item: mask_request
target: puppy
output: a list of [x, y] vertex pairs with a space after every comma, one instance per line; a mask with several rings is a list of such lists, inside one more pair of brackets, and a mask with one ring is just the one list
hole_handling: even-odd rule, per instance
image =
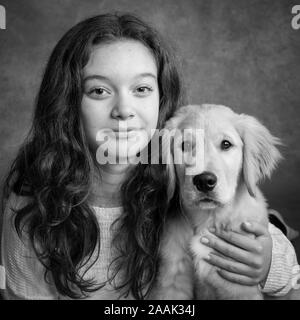
[[[257, 286], [246, 286], [232, 283], [220, 277], [215, 267], [207, 263], [204, 259], [213, 249], [201, 244], [200, 238], [209, 232], [208, 227], [242, 232], [240, 223], [250, 220], [256, 221], [267, 227], [268, 222], [266, 201], [256, 185], [265, 176], [269, 177], [281, 157], [276, 145], [280, 144], [279, 139], [275, 138], [262, 124], [253, 117], [243, 114], [238, 115], [226, 106], [205, 104], [200, 106], [196, 105], [185, 106], [179, 109], [173, 118], [166, 123], [166, 132], [176, 131], [175, 135], [169, 139], [170, 144], [166, 144], [166, 133], [163, 137], [163, 152], [167, 152], [167, 158], [170, 182], [169, 196], [173, 198], [173, 210], [168, 218], [161, 245], [161, 266], [152, 298], [161, 299], [262, 299], [262, 295]], [[195, 129], [199, 129], [202, 134], [198, 142], [194, 135]], [[174, 160], [180, 153], [184, 161], [174, 164]], [[181, 135], [186, 137], [179, 144], [176, 138]], [[189, 134], [183, 135], [187, 129]], [[195, 152], [197, 145], [201, 147]]]

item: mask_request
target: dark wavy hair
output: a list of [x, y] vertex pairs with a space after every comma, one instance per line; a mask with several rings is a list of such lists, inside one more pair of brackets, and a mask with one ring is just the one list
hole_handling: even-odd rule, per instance
[[[149, 48], [155, 58], [158, 70], [158, 79], [160, 98], [158, 128], [162, 128], [164, 123], [184, 100], [184, 95], [177, 64], [171, 51], [154, 29], [133, 15], [116, 13], [95, 16], [77, 24], [65, 34], [55, 47], [47, 64], [36, 102], [32, 126], [12, 165], [4, 185], [3, 200], [7, 200], [12, 191], [18, 196], [26, 196], [30, 201], [23, 207], [15, 211], [15, 229], [21, 237], [25, 225], [32, 246], [39, 260], [46, 267], [45, 280], [49, 282], [50, 273], [59, 293], [74, 298], [84, 298], [91, 292], [98, 290], [105, 284], [98, 284], [96, 279], [86, 279], [78, 272], [84, 265], [87, 271], [99, 257], [100, 239], [100, 230], [93, 210], [87, 202], [96, 163], [90, 153], [79, 111], [83, 95], [82, 70], [87, 63], [94, 45], [126, 39], [139, 41]], [[122, 273], [121, 283], [114, 284], [117, 289], [123, 288], [125, 296], [131, 293], [135, 299], [144, 299], [152, 288], [157, 271], [159, 243], [167, 206], [167, 179], [164, 165], [138, 164], [131, 171], [122, 187], [123, 213], [119, 220], [120, 224], [114, 243], [119, 253], [114, 263], [114, 272], [110, 280], [113, 281], [118, 273]], [[91, 258], [96, 251], [96, 259]]]

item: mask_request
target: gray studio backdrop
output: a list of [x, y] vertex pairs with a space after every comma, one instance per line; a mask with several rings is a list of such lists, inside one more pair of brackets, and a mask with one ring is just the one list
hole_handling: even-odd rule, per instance
[[[5, 0], [0, 0], [0, 5], [6, 8], [6, 29], [0, 30], [0, 173], [2, 179], [19, 145], [23, 139], [30, 125], [34, 101], [45, 65], [51, 51], [62, 35], [72, 26], [81, 20], [90, 16], [111, 11], [123, 11], [136, 13], [157, 28], [176, 49], [184, 76], [190, 103], [216, 103], [228, 105], [238, 112], [248, 113], [257, 117], [277, 136], [281, 138], [286, 146], [281, 150], [285, 158], [269, 182], [264, 183], [262, 187], [272, 208], [279, 210], [294, 228], [300, 229], [300, 139], [300, 110], [300, 31], [292, 28], [292, 8], [298, 1], [280, 0], [184, 0], [180, 1], [164, 0], [145, 1], [137, 0], [89, 0], [85, 1], [73, 0]], [[299, 240], [294, 244], [300, 254]]]

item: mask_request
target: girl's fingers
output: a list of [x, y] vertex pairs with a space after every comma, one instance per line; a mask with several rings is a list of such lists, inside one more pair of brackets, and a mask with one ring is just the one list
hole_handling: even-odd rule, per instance
[[242, 223], [242, 226], [244, 230], [255, 235], [257, 237], [261, 236], [269, 234], [268, 233], [268, 228], [259, 223], [255, 221], [250, 221], [252, 222], [246, 222]]
[[253, 255], [249, 254], [250, 253], [229, 243], [215, 236], [210, 236], [206, 235], [206, 236], [201, 238], [200, 241], [207, 246], [214, 249], [219, 252], [225, 256], [242, 263], [255, 266], [257, 266], [253, 264]]
[[233, 273], [250, 277], [255, 277], [256, 275], [255, 271], [247, 266], [247, 265], [231, 260], [229, 260], [221, 256], [211, 253], [210, 254], [205, 260], [212, 265], [227, 271]]
[[236, 246], [247, 251], [253, 252], [260, 253], [263, 248], [260, 244], [258, 244], [257, 240], [249, 238], [249, 236], [232, 231], [221, 230], [223, 229], [214, 232], [215, 235]]
[[223, 270], [217, 270], [218, 274], [223, 278], [231, 282], [233, 282], [242, 285], [254, 286], [259, 284], [259, 281], [256, 281], [249, 277], [242, 275], [240, 275]]

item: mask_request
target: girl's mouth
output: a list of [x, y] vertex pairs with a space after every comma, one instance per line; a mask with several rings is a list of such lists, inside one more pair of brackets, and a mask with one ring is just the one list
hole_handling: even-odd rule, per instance
[[113, 133], [117, 140], [118, 139], [129, 139], [135, 137], [137, 135], [138, 131], [137, 129], [130, 129], [132, 130], [117, 131], [113, 131]]
[[214, 202], [214, 200], [210, 198], [204, 198], [199, 201], [206, 202]]

